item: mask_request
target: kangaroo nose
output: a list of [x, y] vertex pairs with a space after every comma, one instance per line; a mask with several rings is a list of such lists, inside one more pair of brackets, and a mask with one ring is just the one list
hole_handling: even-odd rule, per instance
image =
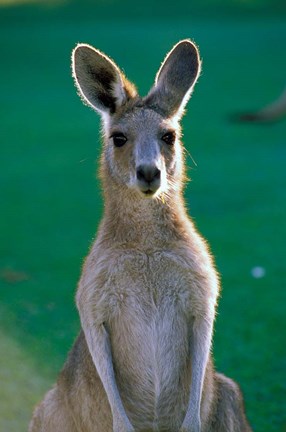
[[136, 173], [138, 181], [143, 181], [149, 184], [150, 184], [155, 180], [159, 180], [160, 178], [161, 173], [159, 169], [155, 166], [149, 165], [140, 165], [137, 169]]

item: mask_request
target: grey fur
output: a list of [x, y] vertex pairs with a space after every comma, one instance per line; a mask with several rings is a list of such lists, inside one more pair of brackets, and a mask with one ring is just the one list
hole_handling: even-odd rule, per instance
[[[78, 288], [76, 300], [81, 320], [82, 330], [54, 387], [36, 409], [30, 425], [31, 432], [251, 432], [244, 414], [241, 392], [232, 380], [214, 372], [211, 354], [212, 331], [219, 288], [218, 277], [207, 245], [197, 232], [185, 209], [182, 193], [184, 177], [183, 151], [181, 142], [179, 121], [199, 73], [200, 65], [198, 50], [192, 42], [185, 40], [178, 43], [169, 54], [158, 73], [155, 84], [146, 98], [141, 98], [112, 61], [95, 49], [86, 45], [79, 45], [73, 52], [73, 71], [76, 85], [84, 101], [101, 113], [103, 119], [104, 141], [100, 170], [103, 187], [105, 205], [104, 214], [95, 242], [86, 260]], [[125, 145], [115, 145], [118, 134], [126, 138]]]

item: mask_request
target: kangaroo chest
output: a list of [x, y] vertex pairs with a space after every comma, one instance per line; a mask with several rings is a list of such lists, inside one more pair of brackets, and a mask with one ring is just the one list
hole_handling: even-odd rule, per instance
[[189, 322], [191, 318], [191, 306], [194, 302], [192, 286], [190, 282], [188, 272], [183, 263], [167, 251], [160, 251], [148, 255], [140, 253], [124, 254], [120, 256], [112, 268], [108, 281], [108, 295], [106, 306], [108, 310], [108, 319], [106, 323], [110, 335], [114, 365], [118, 386], [129, 415], [135, 424], [145, 422], [146, 430], [151, 430], [151, 426], [157, 418], [166, 425], [170, 423], [170, 414], [166, 401], [170, 402], [173, 406], [178, 405], [178, 412], [174, 413], [174, 418], [181, 421], [188, 397], [189, 371]]
[[115, 260], [109, 272], [107, 291], [107, 306], [111, 319], [126, 314], [139, 314], [142, 319], [148, 321], [166, 310], [170, 312], [175, 310], [187, 316], [191, 311], [192, 307], [195, 303], [196, 291], [192, 280], [193, 276], [191, 270], [187, 264], [173, 253], [166, 251], [158, 251], [148, 255], [140, 252], [124, 253]]

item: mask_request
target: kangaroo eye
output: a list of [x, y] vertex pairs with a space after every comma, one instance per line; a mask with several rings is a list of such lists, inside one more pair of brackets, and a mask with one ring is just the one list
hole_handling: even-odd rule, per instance
[[116, 133], [111, 136], [111, 137], [113, 140], [114, 145], [117, 147], [122, 147], [127, 141], [127, 137], [122, 133]]
[[167, 144], [169, 145], [173, 145], [175, 142], [176, 137], [175, 132], [171, 131], [172, 132], [167, 132], [167, 133], [163, 135], [161, 139]]

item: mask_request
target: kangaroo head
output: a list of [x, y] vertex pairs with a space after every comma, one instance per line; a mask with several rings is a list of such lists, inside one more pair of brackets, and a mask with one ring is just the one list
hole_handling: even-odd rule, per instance
[[100, 113], [103, 120], [104, 142], [104, 149], [102, 161], [105, 181], [118, 185], [122, 188], [135, 191], [138, 197], [156, 197], [162, 193], [169, 194], [173, 191], [181, 188], [183, 173], [182, 155], [183, 151], [180, 142], [180, 129], [179, 122], [183, 114], [184, 109], [200, 72], [200, 62], [198, 50], [190, 40], [182, 40], [168, 54], [161, 66], [156, 76], [155, 82], [148, 95], [141, 99], [134, 86], [130, 83], [112, 60], [99, 51], [86, 44], [80, 44], [74, 49], [72, 59], [73, 75], [80, 95], [84, 102]]

